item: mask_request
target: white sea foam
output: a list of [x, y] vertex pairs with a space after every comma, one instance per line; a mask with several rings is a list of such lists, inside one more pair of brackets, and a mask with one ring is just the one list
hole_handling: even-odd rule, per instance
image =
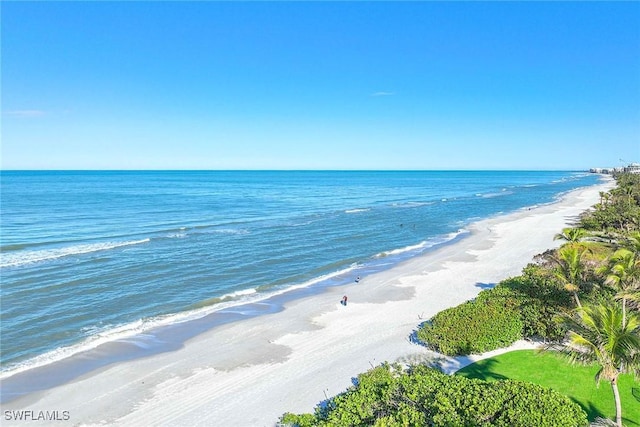
[[166, 236], [169, 238], [183, 238], [187, 237], [187, 233], [183, 232], [179, 232], [175, 233], [171, 233]]
[[78, 344], [68, 346], [60, 347], [35, 357], [11, 366], [7, 368], [3, 367], [0, 373], [0, 380], [4, 379], [24, 371], [47, 365], [64, 359], [79, 353], [90, 350], [104, 343], [126, 338], [131, 337], [140, 333], [144, 330], [143, 326], [145, 322], [138, 320], [128, 324], [115, 327], [106, 327], [101, 329], [96, 327], [92, 328], [86, 328], [85, 331], [93, 334]]
[[562, 177], [562, 178], [551, 181], [551, 183], [560, 183], [577, 180], [578, 179], [585, 176], [589, 175], [588, 173], [584, 173], [582, 174], [575, 174], [570, 176]]
[[177, 313], [153, 317], [148, 319], [140, 319], [123, 325], [99, 327], [90, 327], [83, 329], [89, 336], [78, 344], [58, 348], [38, 356], [8, 367], [3, 367], [0, 371], [0, 380], [28, 370], [47, 365], [67, 358], [79, 353], [94, 349], [100, 345], [113, 341], [125, 342], [140, 345], [133, 337], [147, 335], [151, 329], [199, 319], [218, 311], [253, 303], [259, 303], [275, 296], [281, 295], [293, 290], [305, 288], [332, 278], [349, 273], [359, 267], [359, 264], [355, 263], [348, 267], [328, 274], [319, 276], [303, 283], [267, 292], [259, 292], [255, 289], [242, 290], [227, 294], [218, 299], [217, 303]]
[[448, 242], [463, 234], [469, 233], [467, 232], [469, 231], [461, 229], [454, 233], [443, 236], [439, 238], [435, 238], [425, 241], [419, 243], [414, 245], [410, 245], [405, 247], [383, 252], [375, 255], [374, 258], [383, 258], [389, 256], [397, 255], [408, 252], [418, 252], [425, 249], [441, 244]]
[[322, 219], [323, 218], [319, 217], [314, 219], [303, 221], [304, 222], [294, 223], [288, 224], [289, 227], [296, 227], [307, 226], [314, 223], [321, 221]]
[[583, 177], [591, 175], [589, 172], [577, 172], [570, 175], [557, 180], [552, 181], [552, 183], [557, 183], [570, 181], [574, 181]]
[[477, 196], [484, 198], [490, 198], [499, 197], [512, 194], [514, 193], [512, 191], [508, 191], [504, 189], [501, 192], [497, 193], [491, 193], [481, 194], [477, 194]]
[[258, 291], [254, 288], [250, 288], [252, 289], [247, 289], [234, 292], [226, 295], [222, 297], [222, 299], [229, 298], [235, 298], [243, 296], [255, 294]]
[[249, 234], [249, 231], [246, 229], [225, 228], [224, 228], [222, 229], [213, 230], [212, 233], [229, 234]]
[[396, 255], [407, 252], [413, 251], [427, 247], [428, 243], [427, 241], [424, 241], [420, 243], [419, 244], [407, 246], [402, 248], [394, 249], [395, 250], [386, 251], [376, 255], [375, 258], [380, 258], [392, 255]]
[[[80, 353], [94, 349], [103, 344], [116, 341], [132, 343], [132, 338], [140, 336], [154, 328], [178, 323], [203, 317], [210, 312], [200, 309], [169, 315], [159, 316], [147, 319], [141, 319], [125, 324], [116, 326], [110, 325], [103, 327], [91, 327], [83, 329], [89, 336], [81, 342], [70, 346], [60, 347], [35, 357], [7, 367], [3, 367], [0, 373], [0, 380], [28, 370], [48, 365]], [[222, 303], [218, 309], [224, 308]]]
[[350, 214], [357, 213], [366, 212], [371, 210], [368, 208], [357, 208], [353, 209], [345, 210], [344, 213]]
[[108, 250], [126, 246], [136, 245], [146, 243], [151, 240], [147, 238], [142, 240], [115, 242], [107, 242], [78, 245], [66, 247], [50, 249], [29, 251], [23, 251], [0, 254], [0, 267], [10, 267], [51, 260], [69, 256]]

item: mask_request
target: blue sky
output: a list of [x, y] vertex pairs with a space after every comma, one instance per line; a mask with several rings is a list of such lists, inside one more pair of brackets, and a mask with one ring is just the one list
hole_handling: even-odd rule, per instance
[[2, 2], [2, 169], [581, 169], [640, 161], [640, 2], [402, 2]]

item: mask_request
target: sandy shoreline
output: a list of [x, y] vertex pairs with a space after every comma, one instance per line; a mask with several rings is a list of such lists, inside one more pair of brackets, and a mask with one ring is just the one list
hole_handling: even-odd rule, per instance
[[[23, 425], [24, 421], [7, 421], [6, 410], [68, 411], [68, 421], [51, 421], [52, 425], [87, 425], [272, 426], [284, 412], [311, 412], [317, 403], [346, 389], [356, 375], [384, 361], [417, 362], [434, 356], [428, 350], [409, 341], [409, 336], [419, 323], [445, 308], [459, 304], [503, 279], [518, 274], [534, 255], [561, 243], [552, 241], [553, 236], [599, 200], [599, 192], [613, 188], [612, 182], [573, 191], [557, 203], [477, 222], [470, 227], [471, 236], [408, 261], [389, 270], [365, 277], [357, 284], [328, 289], [325, 293], [285, 303], [285, 310], [224, 325], [193, 338], [182, 349], [116, 364], [45, 392], [36, 393], [3, 405], [3, 425]], [[469, 360], [448, 360], [448, 371], [460, 367]], [[344, 308], [339, 302], [343, 294], [349, 295], [349, 304]]]

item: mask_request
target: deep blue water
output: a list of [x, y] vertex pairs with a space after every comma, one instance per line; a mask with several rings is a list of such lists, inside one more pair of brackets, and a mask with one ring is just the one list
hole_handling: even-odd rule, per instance
[[395, 172], [240, 171], [48, 172], [3, 171], [1, 175], [1, 365], [5, 373], [77, 352], [82, 348], [147, 330], [151, 327], [202, 316], [225, 307], [254, 301], [295, 286], [321, 282], [339, 284], [351, 282], [355, 276], [386, 268], [454, 238], [471, 221], [553, 201], [557, 196], [574, 188], [597, 184], [598, 176], [579, 172], [437, 171]]

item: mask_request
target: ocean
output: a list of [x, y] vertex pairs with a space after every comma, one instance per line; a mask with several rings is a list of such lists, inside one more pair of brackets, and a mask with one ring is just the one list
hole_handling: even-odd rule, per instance
[[270, 301], [285, 294], [294, 297], [353, 282], [357, 276], [365, 276], [466, 236], [465, 227], [472, 221], [552, 202], [567, 191], [599, 183], [598, 175], [569, 171], [5, 171], [1, 173], [0, 299], [1, 309], [1, 379], [60, 361], [109, 343], [136, 342], [139, 348], [155, 343], [155, 351], [166, 351], [172, 347], [158, 338], [163, 328], [194, 325], [191, 336], [202, 329], [202, 319], [226, 313], [228, 321], [283, 309]]

